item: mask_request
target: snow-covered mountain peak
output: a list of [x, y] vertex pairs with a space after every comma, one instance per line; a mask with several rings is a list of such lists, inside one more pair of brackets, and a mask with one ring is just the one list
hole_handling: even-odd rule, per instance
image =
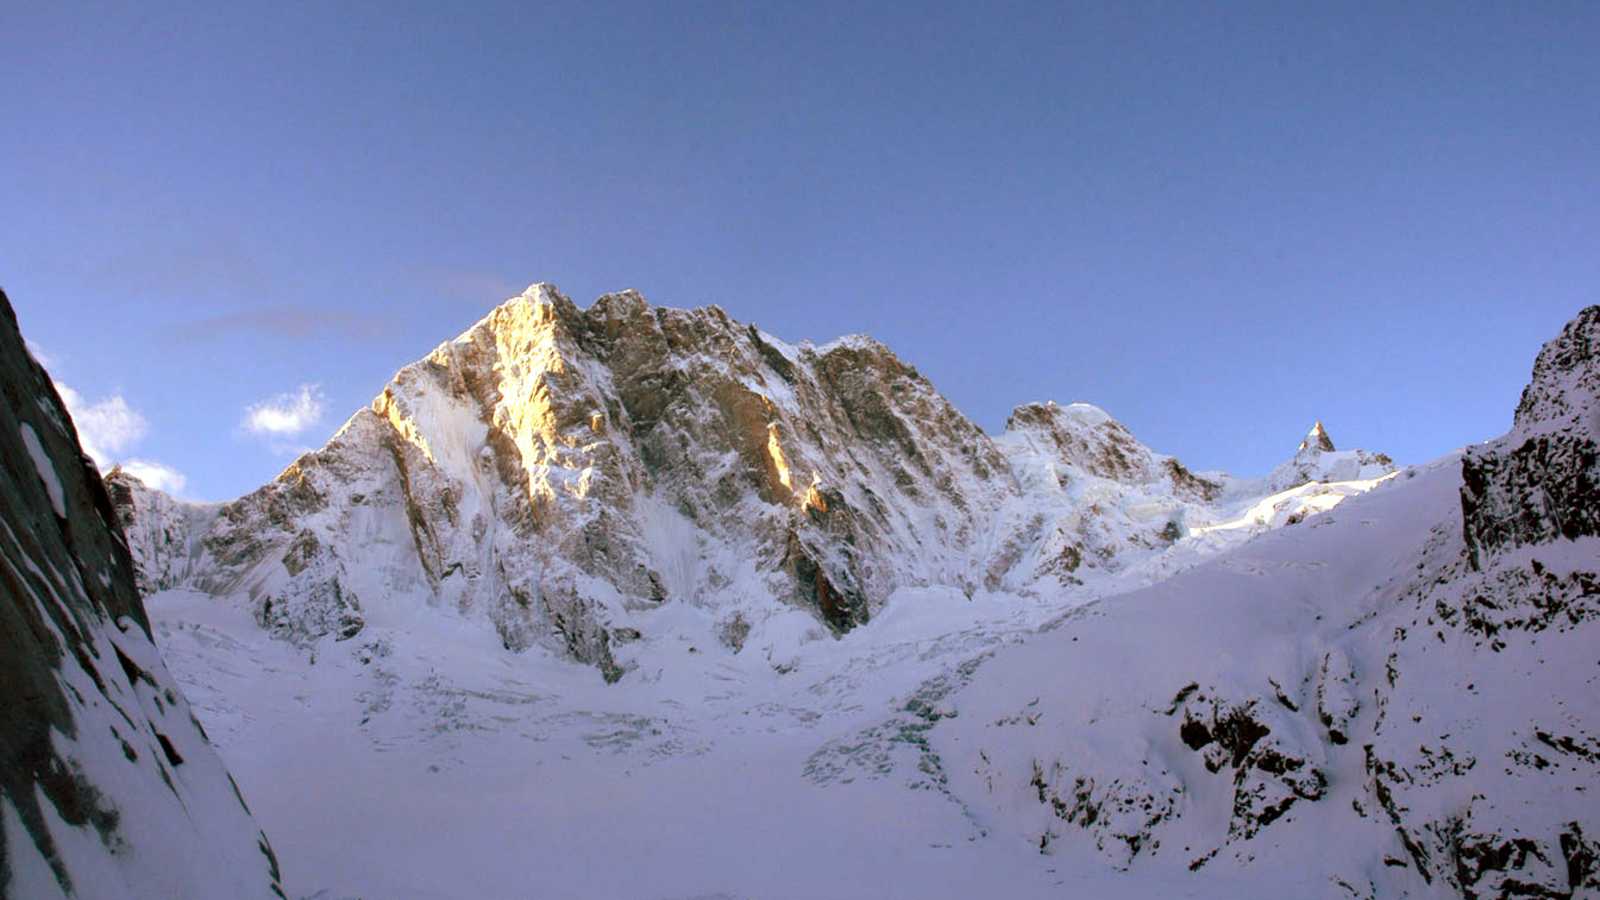
[[1025, 404], [1014, 409], [1006, 424], [1006, 434], [1011, 440], [1052, 456], [1061, 465], [1084, 473], [1129, 485], [1144, 484], [1170, 479], [1197, 496], [1214, 497], [1220, 490], [1220, 485], [1192, 475], [1174, 458], [1157, 454], [1132, 435], [1128, 428], [1100, 407], [1082, 402], [1060, 405], [1052, 402]]
[[1299, 445], [1293, 457], [1273, 470], [1267, 477], [1267, 486], [1272, 491], [1281, 491], [1310, 482], [1322, 482], [1368, 480], [1378, 478], [1396, 470], [1392, 460], [1385, 454], [1360, 450], [1337, 450], [1322, 421], [1318, 419]]
[[125, 535], [133, 558], [136, 583], [141, 594], [149, 594], [185, 583], [201, 550], [198, 538], [215, 514], [217, 505], [191, 503], [179, 500], [149, 486], [127, 469], [118, 466], [102, 476], [118, 522]]
[[[125, 482], [120, 505], [148, 584], [244, 597], [261, 625], [292, 641], [353, 637], [371, 622], [393, 622], [431, 607], [486, 621], [509, 650], [542, 644], [621, 678], [636, 643], [661, 633], [656, 610], [679, 605], [697, 610], [733, 653], [750, 640], [788, 666], [797, 633], [842, 633], [867, 622], [907, 590], [1002, 591], [1024, 596], [1118, 574], [1174, 548], [1192, 527], [1209, 531], [1158, 568], [1182, 567], [1234, 540], [1314, 511], [1306, 495], [1265, 496], [1329, 473], [1285, 473], [1281, 487], [1189, 471], [1175, 458], [1154, 452], [1098, 406], [1048, 403], [1017, 407], [1001, 437], [988, 436], [888, 347], [864, 335], [795, 345], [730, 318], [720, 307], [656, 308], [635, 290], [605, 294], [585, 310], [542, 281], [495, 308], [466, 331], [405, 368], [324, 447], [299, 459], [263, 489], [218, 508], [166, 507], [141, 486]], [[1316, 498], [1320, 510], [1349, 492]], [[1270, 512], [1249, 513], [1270, 498]]]
[[[263, 791], [312, 896], [516, 895], [536, 870], [543, 893], [580, 896], [856, 896], [898, 887], [921, 896], [1591, 896], [1600, 890], [1600, 824], [1595, 817], [1597, 589], [1596, 436], [1581, 340], [1545, 352], [1534, 379], [1568, 387], [1551, 430], [1534, 430], [1398, 473], [1383, 455], [1334, 448], [1323, 427], [1268, 478], [1191, 473], [1091, 404], [1019, 406], [1001, 436], [983, 434], [907, 363], [870, 338], [791, 344], [712, 308], [664, 310], [627, 291], [579, 309], [550, 289], [406, 368], [331, 441], [258, 492], [209, 514], [187, 582], [223, 599], [178, 590], [152, 600], [158, 630], [213, 734], [246, 761], [245, 788], [323, 770], [313, 791]], [[798, 880], [747, 849], [754, 832], [828, 862]], [[589, 662], [617, 686], [538, 651]], [[879, 839], [887, 809], [897, 824], [889, 845]]]
[[1303, 452], [1309, 450], [1314, 450], [1324, 452], [1334, 452], [1336, 448], [1320, 419], [1318, 419], [1297, 448], [1297, 452]]
[[[1285, 528], [1152, 586], [1067, 615], [1058, 624], [984, 661], [958, 691], [940, 690], [937, 720], [925, 740], [968, 816], [1041, 854], [1064, 857], [1050, 871], [1071, 872], [1089, 852], [1126, 871], [1183, 873], [1197, 887], [1208, 879], [1263, 895], [1351, 897], [1600, 897], [1600, 824], [1592, 796], [1600, 754], [1594, 649], [1600, 626], [1600, 427], [1596, 354], [1600, 309], [1590, 309], [1543, 349], [1510, 435], [1383, 480], [1384, 486], [1305, 526]], [[1309, 442], [1278, 475], [1297, 477], [1375, 463]], [[1279, 876], [1292, 887], [1267, 888]]]

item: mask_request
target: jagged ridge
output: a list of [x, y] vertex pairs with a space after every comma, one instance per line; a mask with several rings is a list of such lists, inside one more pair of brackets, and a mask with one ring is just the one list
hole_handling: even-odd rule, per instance
[[112, 476], [127, 528], [153, 537], [146, 574], [151, 588], [193, 584], [216, 594], [248, 593], [261, 624], [290, 639], [354, 635], [372, 615], [394, 614], [396, 605], [432, 603], [487, 617], [509, 649], [545, 643], [620, 676], [615, 641], [638, 633], [651, 610], [669, 602], [692, 603], [725, 616], [730, 634], [742, 634], [777, 607], [807, 608], [837, 634], [871, 619], [898, 589], [930, 585], [1030, 593], [1122, 570], [1274, 491], [1331, 476], [1368, 480], [1393, 470], [1386, 457], [1301, 451], [1291, 474], [1275, 474], [1271, 484], [1196, 473], [1140, 444], [1113, 418], [1087, 404], [1019, 406], [1001, 439], [986, 435], [889, 349], [865, 336], [795, 347], [710, 307], [691, 311], [651, 307], [637, 292], [610, 293], [583, 311], [549, 285], [537, 284], [397, 376], [370, 407], [355, 414], [325, 447], [298, 460], [269, 486], [211, 512], [190, 510], [184, 526], [140, 527], [140, 509], [161, 505], [123, 472]]

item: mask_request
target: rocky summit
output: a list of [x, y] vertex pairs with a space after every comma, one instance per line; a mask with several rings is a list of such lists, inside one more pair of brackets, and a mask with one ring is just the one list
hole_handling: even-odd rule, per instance
[[[1306, 510], [1312, 492], [1292, 493], [1300, 485], [1335, 481], [1368, 485], [1395, 469], [1387, 457], [1362, 451], [1335, 453], [1325, 433], [1264, 481], [1194, 471], [1147, 448], [1105, 412], [1086, 404], [1028, 404], [1015, 410], [1003, 435], [992, 438], [966, 418], [917, 371], [876, 340], [854, 335], [822, 345], [790, 344], [711, 307], [689, 310], [654, 307], [634, 291], [603, 295], [585, 311], [549, 284], [535, 284], [397, 375], [368, 408], [357, 411], [323, 448], [303, 456], [263, 489], [213, 508], [176, 503], [119, 470], [107, 478], [147, 590], [186, 587], [245, 600], [262, 626], [290, 641], [354, 637], [375, 617], [401, 615], [408, 604], [446, 607], [488, 623], [509, 650], [545, 645], [619, 679], [630, 665], [622, 645], [652, 630], [655, 610], [682, 603], [713, 612], [732, 650], [782, 610], [805, 609], [829, 633], [840, 635], [878, 615], [899, 591], [938, 586], [1029, 595], [1143, 571], [1163, 573]], [[1265, 514], [1240, 516], [1271, 497]]]

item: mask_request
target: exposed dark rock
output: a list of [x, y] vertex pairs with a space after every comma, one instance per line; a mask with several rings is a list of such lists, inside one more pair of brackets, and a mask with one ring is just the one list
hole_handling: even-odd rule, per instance
[[1236, 703], [1220, 700], [1214, 691], [1185, 690], [1180, 692], [1173, 715], [1181, 711], [1179, 737], [1185, 746], [1202, 755], [1206, 769], [1213, 773], [1230, 772], [1235, 787], [1228, 840], [1247, 840], [1282, 816], [1299, 800], [1316, 801], [1325, 794], [1327, 777], [1314, 762], [1314, 750], [1297, 745], [1290, 736], [1295, 730], [1286, 726], [1297, 711], [1288, 706], [1255, 697]]
[[1513, 547], [1600, 534], [1600, 349], [1600, 305], [1584, 309], [1536, 358], [1531, 381], [1521, 396], [1511, 433], [1497, 441], [1467, 449], [1462, 461], [1463, 532], [1473, 566], [1482, 566], [1484, 557]]

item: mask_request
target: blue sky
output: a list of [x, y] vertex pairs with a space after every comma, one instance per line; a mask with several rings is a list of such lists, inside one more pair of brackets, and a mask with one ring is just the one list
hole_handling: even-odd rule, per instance
[[[1538, 346], [1600, 290], [1600, 4], [1103, 4], [438, 4], [7, 4], [0, 8], [0, 275], [29, 337], [96, 424], [106, 458], [154, 461], [184, 473], [189, 497], [227, 499], [272, 478], [297, 448], [319, 444], [394, 373], [532, 281], [551, 280], [584, 306], [603, 291], [633, 286], [661, 305], [713, 304], [792, 341], [863, 331], [884, 340], [990, 431], [1019, 403], [1046, 398], [1100, 403], [1148, 443], [1198, 467], [1260, 473], [1287, 455], [1315, 416], [1337, 440], [1417, 462], [1504, 431]], [[277, 431], [250, 430], [251, 413], [283, 407], [288, 416]]]

